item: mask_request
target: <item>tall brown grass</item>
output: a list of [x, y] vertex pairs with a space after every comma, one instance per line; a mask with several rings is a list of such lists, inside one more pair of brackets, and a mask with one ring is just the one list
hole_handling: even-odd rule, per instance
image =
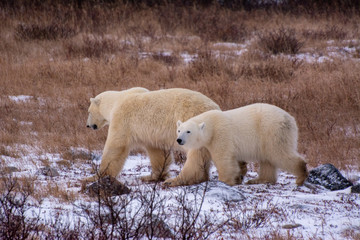
[[[0, 11], [0, 143], [5, 147], [0, 151], [9, 155], [9, 151], [21, 151], [21, 144], [36, 146], [44, 152], [69, 152], [72, 147], [102, 150], [106, 137], [106, 130], [90, 131], [85, 126], [90, 98], [105, 90], [119, 90], [140, 86], [155, 90], [161, 88], [184, 87], [199, 91], [214, 99], [225, 110], [256, 102], [267, 102], [283, 108], [296, 117], [300, 132], [299, 141], [300, 152], [305, 155], [310, 167], [329, 162], [340, 168], [359, 168], [360, 69], [357, 61], [342, 58], [320, 63], [311, 63], [264, 51], [255, 40], [258, 33], [270, 33], [261, 35], [265, 48], [283, 26], [292, 31], [284, 33], [284, 44], [295, 44], [296, 52], [303, 53], [326, 49], [328, 39], [340, 44], [343, 40], [360, 38], [359, 15], [345, 14], [340, 11], [329, 12], [315, 16], [305, 11], [293, 13], [258, 9], [236, 11], [216, 5], [204, 7], [199, 5], [183, 7], [172, 4], [164, 4], [155, 6], [106, 3], [91, 4], [84, 1], [81, 7], [71, 4], [28, 6], [24, 4], [22, 10], [6, 5]], [[248, 51], [241, 55], [231, 54], [232, 46], [222, 49], [212, 44], [224, 41], [229, 41], [247, 45]], [[25, 102], [14, 102], [8, 96], [28, 95], [33, 97]], [[181, 56], [184, 52], [195, 56], [193, 61], [184, 64]]]

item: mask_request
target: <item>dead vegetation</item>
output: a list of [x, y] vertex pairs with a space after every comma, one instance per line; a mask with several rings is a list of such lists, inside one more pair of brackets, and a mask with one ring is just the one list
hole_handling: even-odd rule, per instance
[[[48, 219], [41, 219], [38, 212], [30, 214], [26, 212], [37, 204], [31, 198], [34, 193], [32, 188], [7, 174], [0, 184], [1, 193], [0, 198], [0, 239], [7, 239], [121, 239], [172, 239], [207, 239], [230, 220], [214, 221], [214, 216], [200, 214], [205, 195], [206, 189], [202, 190], [189, 191], [185, 190], [176, 196], [177, 205], [171, 208], [165, 207], [166, 196], [160, 195], [159, 184], [140, 189], [136, 189], [134, 193], [117, 198], [99, 191], [93, 198], [94, 202], [86, 202], [74, 204], [75, 211], [86, 220], [71, 223], [63, 219], [60, 213], [60, 209]], [[189, 201], [189, 196], [193, 196], [195, 200]]]

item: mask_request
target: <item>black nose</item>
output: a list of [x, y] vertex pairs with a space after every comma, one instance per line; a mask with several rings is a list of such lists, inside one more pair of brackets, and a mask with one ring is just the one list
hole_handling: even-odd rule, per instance
[[182, 141], [182, 139], [178, 138], [177, 141], [177, 143], [181, 145]]
[[96, 124], [92, 126], [95, 131], [97, 128], [98, 128]]

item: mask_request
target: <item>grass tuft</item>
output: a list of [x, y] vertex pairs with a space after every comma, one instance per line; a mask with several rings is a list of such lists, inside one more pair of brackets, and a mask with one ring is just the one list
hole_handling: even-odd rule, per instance
[[108, 54], [113, 54], [123, 49], [122, 46], [118, 40], [111, 38], [104, 37], [100, 36], [90, 35], [86, 35], [80, 40], [76, 39], [65, 42], [64, 47], [67, 57], [78, 57], [99, 58]]
[[295, 35], [295, 31], [294, 29], [290, 29], [280, 28], [280, 29], [270, 32], [258, 34], [258, 44], [261, 50], [273, 54], [278, 54], [282, 53], [287, 54], [297, 54], [302, 47], [304, 43], [299, 40]]
[[59, 23], [51, 23], [46, 25], [34, 24], [20, 24], [16, 27], [15, 31], [15, 35], [16, 39], [21, 40], [31, 41], [32, 40], [47, 40], [66, 39], [74, 36], [76, 33], [75, 29], [72, 28], [68, 26], [62, 25]]

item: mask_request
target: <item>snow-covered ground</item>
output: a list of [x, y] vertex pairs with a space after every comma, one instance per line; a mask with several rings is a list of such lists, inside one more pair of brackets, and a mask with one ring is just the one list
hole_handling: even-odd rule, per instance
[[[303, 50], [297, 54], [283, 54], [273, 56], [275, 57], [283, 57], [288, 58], [294, 60], [303, 61], [307, 63], [318, 63], [331, 62], [335, 59], [339, 59], [343, 60], [347, 59], [351, 59], [355, 61], [360, 61], [359, 56], [358, 57], [360, 51], [359, 44], [360, 41], [356, 39], [352, 40], [345, 40], [340, 44], [333, 41], [328, 41], [327, 46], [324, 50], [320, 51], [315, 51], [311, 48]], [[215, 56], [220, 56], [224, 57], [231, 56], [240, 56], [247, 52], [251, 44], [252, 44], [257, 40], [253, 39], [241, 44], [237, 43], [225, 42], [219, 42], [212, 45], [214, 49], [211, 53]], [[164, 50], [158, 53], [146, 52], [139, 52], [140, 58], [145, 58], [153, 56], [155, 54], [159, 54], [165, 56], [170, 56], [174, 53], [170, 50]], [[179, 54], [185, 64], [187, 64], [197, 59], [199, 54], [190, 54], [187, 52], [183, 52]], [[221, 50], [216, 50], [218, 48]]]
[[[201, 211], [205, 215], [211, 215], [215, 222], [223, 220], [227, 218], [239, 225], [238, 232], [228, 231], [226, 226], [211, 235], [210, 239], [219, 239], [223, 238], [244, 239], [248, 236], [252, 238], [261, 238], [274, 231], [281, 235], [304, 239], [344, 239], [347, 231], [360, 232], [360, 194], [350, 193], [350, 188], [344, 190], [332, 192], [321, 187], [308, 184], [300, 187], [296, 186], [294, 177], [283, 172], [279, 173], [278, 183], [274, 185], [261, 184], [257, 185], [241, 185], [230, 187], [217, 181], [217, 174], [216, 167], [211, 167], [211, 174]], [[73, 149], [74, 153], [86, 153], [93, 157], [91, 161], [78, 160], [65, 168], [61, 165], [62, 158], [57, 154], [45, 154], [37, 155], [35, 149], [24, 146], [18, 146], [23, 149], [23, 155], [16, 157], [0, 156], [2, 164], [15, 167], [19, 170], [12, 175], [16, 177], [35, 177], [35, 191], [43, 191], [51, 186], [56, 186], [64, 191], [69, 195], [74, 196], [74, 200], [66, 201], [60, 198], [45, 194], [40, 200], [31, 197], [30, 201], [34, 205], [27, 214], [40, 213], [40, 218], [45, 222], [57, 214], [67, 221], [74, 223], [81, 218], [81, 211], [77, 206], [84, 203], [91, 203], [97, 201], [80, 192], [80, 180], [91, 175], [92, 164], [99, 164], [101, 152], [89, 154], [86, 149]], [[155, 184], [147, 184], [140, 181], [139, 177], [150, 173], [150, 163], [148, 158], [142, 155], [128, 156], [125, 167], [117, 179], [133, 190], [139, 190], [139, 186], [151, 188]], [[194, 201], [194, 192], [202, 192], [206, 184], [184, 187], [168, 188], [160, 184], [156, 188], [160, 198], [164, 199], [165, 209], [170, 212], [179, 208], [176, 197], [185, 192], [188, 196], [189, 203], [199, 207], [199, 201]], [[43, 176], [37, 172], [44, 165], [44, 161], [59, 172], [60, 176], [54, 177]], [[343, 172], [343, 176], [357, 180], [353, 183], [359, 183], [360, 172]], [[254, 167], [250, 165], [248, 173], [244, 181], [256, 177], [257, 173], [253, 171]], [[171, 167], [171, 173], [174, 177], [182, 167], [174, 164]], [[146, 189], [140, 187], [141, 191]]]

